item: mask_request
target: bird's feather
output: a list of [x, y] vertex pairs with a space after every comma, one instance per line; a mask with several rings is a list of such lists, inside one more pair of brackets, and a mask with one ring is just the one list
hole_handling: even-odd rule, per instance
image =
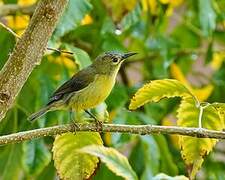
[[95, 71], [92, 66], [90, 66], [86, 68], [85, 69], [80, 71], [76, 74], [69, 80], [67, 81], [56, 90], [50, 98], [48, 104], [46, 105], [49, 105], [56, 101], [57, 101], [63, 98], [64, 96], [69, 94], [73, 92], [79, 91], [88, 86], [90, 83], [94, 81], [95, 75], [96, 74]]

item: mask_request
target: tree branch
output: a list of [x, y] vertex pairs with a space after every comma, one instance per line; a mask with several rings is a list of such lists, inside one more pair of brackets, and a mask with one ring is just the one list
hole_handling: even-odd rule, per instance
[[0, 120], [4, 118], [5, 114], [12, 105], [17, 95], [20, 91], [33, 69], [36, 65], [40, 64], [41, 60], [47, 45], [47, 43], [55, 27], [57, 22], [65, 7], [68, 1], [69, 0], [41, 0], [38, 4], [36, 9], [32, 17], [29, 25], [25, 32], [16, 44], [14, 49], [7, 62], [4, 66], [0, 73]]
[[6, 16], [9, 15], [15, 15], [19, 14], [26, 15], [32, 15], [35, 9], [36, 5], [36, 4], [31, 5], [27, 6], [23, 6], [16, 4], [7, 4], [5, 5], [1, 5], [0, 8], [0, 17]]
[[[181, 127], [173, 126], [168, 126], [146, 125], [132, 125], [110, 124], [103, 124], [102, 129], [99, 131], [104, 132], [110, 132], [125, 133], [145, 135], [154, 134], [174, 134], [183, 135], [201, 138], [206, 138], [225, 139], [225, 132], [204, 129], [194, 128]], [[18, 143], [24, 141], [47, 136], [52, 136], [68, 132], [74, 132], [74, 124], [68, 124], [64, 125], [59, 125], [51, 127], [37, 129], [6, 135], [0, 136], [0, 145], [5, 145], [14, 143]], [[78, 127], [76, 128], [76, 132], [81, 131], [92, 131], [97, 132], [99, 127], [96, 127], [96, 124], [95, 124], [89, 123], [91, 124], [78, 124]]]

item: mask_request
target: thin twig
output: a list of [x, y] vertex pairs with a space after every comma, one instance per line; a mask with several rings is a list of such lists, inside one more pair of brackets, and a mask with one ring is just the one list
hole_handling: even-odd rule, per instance
[[69, 51], [57, 49], [55, 48], [47, 47], [47, 50], [55, 51], [60, 53], [64, 53], [72, 55], [75, 53]]
[[[99, 131], [103, 132], [107, 132], [137, 134], [141, 135], [160, 134], [175, 134], [195, 137], [202, 138], [206, 138], [225, 139], [225, 132], [212, 130], [208, 130], [203, 128], [199, 129], [200, 128], [179, 127], [175, 126], [168, 126], [146, 125], [132, 125], [112, 124], [103, 124], [102, 129]], [[56, 126], [25, 131], [12, 134], [0, 136], [0, 145], [5, 145], [14, 143], [18, 143], [24, 141], [49, 136], [53, 136], [61, 134], [68, 132], [74, 132], [74, 124], [67, 124], [65, 125], [60, 125]], [[92, 131], [96, 132], [100, 129], [99, 128], [98, 126], [97, 128], [95, 123], [93, 123], [88, 124], [77, 124], [76, 132], [81, 131], [85, 131], [89, 132]]]
[[[11, 29], [7, 26], [1, 22], [0, 21], [0, 26], [1, 26], [14, 36], [16, 39], [20, 39], [20, 36], [18, 35]], [[55, 51], [60, 53], [64, 53], [72, 55], [75, 53], [69, 51], [63, 50], [58, 49], [50, 47], [45, 48], [48, 50]]]
[[1, 22], [0, 21], [0, 25], [10, 33], [15, 37], [18, 39], [20, 39], [20, 36], [18, 35], [11, 29], [7, 26]]

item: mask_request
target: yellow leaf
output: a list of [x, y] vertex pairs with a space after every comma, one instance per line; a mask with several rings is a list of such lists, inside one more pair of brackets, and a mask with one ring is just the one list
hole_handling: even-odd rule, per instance
[[122, 17], [130, 11], [133, 10], [137, 2], [137, 0], [103, 0], [103, 2], [106, 7], [111, 14], [113, 21], [118, 22], [122, 19]]
[[222, 126], [223, 127], [225, 128], [225, 103], [213, 103], [212, 106], [217, 110], [218, 114], [219, 115], [221, 120]]
[[150, 10], [151, 14], [156, 15], [157, 14], [157, 10], [158, 4], [157, 0], [143, 0], [141, 1], [142, 5], [142, 8], [144, 12], [146, 12]]
[[[131, 109], [135, 109], [149, 102], [156, 102], [163, 98], [169, 98], [177, 96], [181, 98], [181, 102], [177, 115], [178, 120], [177, 123], [179, 126], [186, 127], [200, 127], [199, 121], [201, 123], [202, 127], [208, 129], [221, 131], [224, 127], [225, 104], [221, 103], [205, 104], [204, 108], [200, 105], [199, 101], [183, 84], [176, 80], [168, 79], [162, 80], [156, 80], [149, 83], [144, 86], [138, 90], [132, 99], [129, 108]], [[203, 138], [199, 138], [183, 136], [179, 136], [179, 144], [181, 151], [182, 156], [190, 172], [191, 178], [195, 178], [194, 177], [204, 161], [204, 157], [210, 152], [215, 145], [217, 141], [216, 139]]]
[[[183, 136], [179, 136], [179, 141], [182, 157], [184, 160], [187, 166], [190, 171], [190, 175], [192, 178], [194, 177], [201, 166], [203, 162], [205, 156], [212, 150], [215, 145], [217, 141], [216, 139], [203, 138], [199, 138]], [[177, 123], [179, 126], [186, 127], [199, 127], [198, 121], [199, 117], [200, 109], [196, 104], [193, 98], [191, 97], [184, 97], [181, 102], [177, 115], [178, 120]], [[203, 112], [202, 121], [202, 127], [208, 129], [216, 130], [220, 131], [224, 128], [223, 123], [221, 119], [218, 114], [217, 110], [211, 105], [205, 107]]]
[[7, 22], [7, 26], [14, 30], [19, 36], [22, 35], [25, 29], [28, 25], [30, 18], [30, 17], [26, 15], [23, 15], [19, 16], [9, 16], [5, 17], [5, 18]]
[[35, 0], [19, 0], [18, 3], [20, 5], [31, 5], [35, 3], [37, 1]]
[[129, 104], [129, 109], [132, 110], [136, 109], [141, 106], [149, 102], [157, 102], [162, 99], [165, 98], [169, 98], [179, 96], [177, 97], [182, 97], [189, 96], [193, 97], [193, 95], [191, 93], [183, 84], [176, 80], [172, 79], [165, 79], [161, 80], [155, 80], [145, 85], [137, 91], [131, 101], [130, 106]]
[[150, 8], [150, 12], [154, 15], [158, 14], [157, 13], [157, 4], [158, 6], [157, 0], [148, 0]]
[[210, 65], [214, 70], [218, 70], [221, 66], [223, 62], [225, 59], [225, 52], [216, 52], [218, 53], [214, 53], [213, 56], [211, 63], [210, 61]]
[[98, 145], [102, 146], [103, 144], [101, 137], [98, 133], [84, 132], [80, 132], [75, 134], [71, 133], [67, 133], [62, 135], [58, 135], [55, 139], [53, 146], [53, 157], [55, 166], [59, 175], [61, 179], [74, 180], [74, 179], [79, 180], [88, 179], [94, 172], [97, 167], [97, 165], [99, 161], [97, 157], [91, 155], [85, 154], [83, 154], [78, 151], [77, 150], [85, 146], [92, 145]]
[[210, 84], [206, 86], [199, 89], [193, 88], [192, 87], [185, 77], [183, 73], [177, 64], [173, 63], [170, 67], [171, 76], [176, 79], [183, 83], [199, 100], [200, 101], [205, 101], [211, 94], [214, 88], [214, 86]]
[[203, 87], [199, 89], [193, 89], [192, 91], [195, 96], [200, 100], [198, 101], [203, 101], [207, 100], [209, 96], [210, 96], [213, 91], [214, 87], [212, 84], [210, 84], [208, 85]]
[[136, 174], [133, 170], [129, 163], [127, 158], [115, 149], [113, 148], [109, 148], [102, 146], [90, 145], [92, 146], [87, 146], [80, 149], [80, 152], [82, 152], [90, 154], [96, 156], [100, 158], [102, 162], [104, 162], [108, 168], [116, 174], [120, 176], [121, 176], [127, 180], [136, 180], [138, 179]]
[[170, 4], [174, 7], [180, 6], [183, 2], [183, 0], [170, 0]]
[[181, 5], [183, 1], [184, 0], [159, 0], [160, 3], [165, 4], [169, 4], [175, 7]]
[[143, 12], [144, 10], [145, 12], [148, 11], [149, 7], [148, 4], [149, 6], [148, 2], [150, 1], [146, 0], [141, 0]]
[[[163, 119], [161, 124], [164, 126], [176, 126], [176, 118], [172, 115], [171, 114], [169, 115], [164, 118]], [[178, 142], [179, 136], [177, 135], [169, 135], [170, 139], [171, 139], [172, 143], [173, 144], [175, 148], [179, 149], [179, 145]]]
[[[62, 66], [63, 66], [68, 69], [69, 75], [71, 76], [75, 73], [77, 69], [76, 64], [73, 59], [73, 56], [71, 56], [64, 54], [60, 54], [60, 56], [56, 56], [56, 57], [50, 54], [50, 55], [47, 56], [47, 59], [52, 63], [58, 64]], [[55, 78], [59, 80], [61, 78], [59, 77], [61, 76]]]
[[87, 14], [86, 14], [84, 18], [82, 19], [81, 24], [82, 25], [92, 24], [93, 22], [93, 20], [91, 16]]
[[161, 2], [159, 3], [166, 4], [170, 3], [170, 0], [158, 0]]
[[189, 87], [190, 88], [189, 82], [187, 81], [183, 73], [177, 64], [173, 63], [174, 64], [171, 64], [170, 68], [171, 76], [179, 81], [184, 84], [184, 85]]

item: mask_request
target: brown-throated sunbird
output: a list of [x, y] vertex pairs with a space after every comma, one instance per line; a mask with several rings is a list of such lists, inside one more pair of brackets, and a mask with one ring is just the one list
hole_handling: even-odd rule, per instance
[[115, 83], [116, 77], [123, 61], [127, 58], [136, 54], [131, 52], [129, 53], [124, 53], [108, 52], [98, 56], [92, 64], [76, 73], [71, 79], [66, 82], [61, 86], [54, 92], [46, 106], [41, 109], [37, 112], [28, 117], [28, 120], [32, 121], [40, 117], [46, 113], [50, 111], [58, 110], [63, 109], [67, 109], [71, 111], [78, 111], [83, 110], [96, 120], [96, 123], [99, 123], [95, 117], [90, 113], [89, 113], [88, 109], [92, 108], [103, 102], [107, 98], [111, 91]]

